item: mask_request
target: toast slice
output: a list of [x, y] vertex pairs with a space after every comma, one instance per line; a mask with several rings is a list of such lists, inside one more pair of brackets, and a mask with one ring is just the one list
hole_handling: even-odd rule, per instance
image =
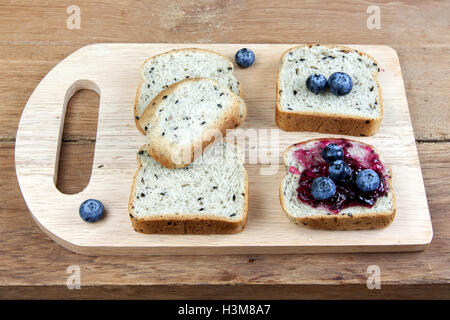
[[134, 112], [137, 127], [140, 132], [145, 134], [144, 128], [141, 127], [139, 120], [148, 105], [151, 104], [154, 98], [171, 85], [184, 79], [201, 78], [210, 78], [216, 80], [224, 86], [228, 87], [232, 92], [236, 94], [240, 108], [240, 123], [246, 118], [247, 109], [245, 103], [241, 97], [242, 91], [240, 83], [233, 75], [234, 65], [228, 58], [221, 54], [210, 50], [195, 48], [187, 48], [185, 49], [176, 49], [155, 56], [150, 58], [142, 65], [140, 73], [142, 81], [138, 88], [135, 101]]
[[141, 233], [182, 234], [221, 234], [236, 233], [242, 231], [247, 222], [248, 200], [248, 182], [247, 173], [243, 165], [244, 157], [235, 144], [225, 143], [221, 141], [207, 148], [204, 154], [193, 163], [185, 168], [171, 170], [162, 166], [147, 153], [147, 146], [143, 146], [138, 153], [138, 161], [139, 167], [133, 179], [129, 205], [129, 214], [134, 230]]
[[216, 81], [208, 78], [200, 78], [183, 80], [172, 85], [157, 96], [146, 110], [139, 121], [147, 136], [148, 150], [149, 154], [164, 166], [171, 169], [185, 167], [195, 160], [202, 152], [204, 148], [215, 140], [217, 136], [224, 136], [227, 129], [233, 129], [239, 125], [239, 105], [235, 95], [228, 88], [223, 86]]
[[[283, 179], [280, 188], [280, 200], [282, 208], [292, 222], [314, 229], [341, 230], [361, 230], [387, 227], [394, 219], [396, 210], [394, 193], [392, 185], [392, 172], [382, 161], [378, 153], [372, 146], [353, 140], [328, 138], [311, 140], [292, 145], [286, 149], [283, 156], [287, 171], [287, 175]], [[353, 179], [361, 169], [374, 169], [380, 177], [380, 187], [375, 191], [367, 194], [357, 190], [352, 179], [345, 183], [336, 182], [336, 195], [329, 199], [320, 201], [313, 198], [308, 187], [312, 180], [320, 176], [328, 176], [329, 164], [321, 157], [321, 151], [328, 143], [335, 143], [344, 150], [344, 162], [349, 163], [352, 168]]]
[[[379, 66], [375, 59], [364, 53], [344, 46], [336, 46], [314, 45], [310, 44], [292, 48], [283, 53], [280, 62], [277, 82], [276, 113], [276, 122], [279, 128], [286, 131], [309, 131], [342, 134], [357, 136], [369, 136], [374, 134], [380, 127], [383, 115], [383, 106], [381, 90], [378, 79]], [[322, 74], [328, 79], [334, 72], [345, 72], [351, 77], [353, 84], [352, 92], [344, 96], [335, 96], [328, 90], [317, 95], [306, 88], [306, 80], [312, 74]]]

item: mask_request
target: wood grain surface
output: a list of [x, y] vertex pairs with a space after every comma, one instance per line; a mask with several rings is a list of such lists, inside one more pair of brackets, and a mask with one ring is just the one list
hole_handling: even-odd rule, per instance
[[[450, 243], [448, 214], [450, 178], [449, 107], [450, 54], [449, 1], [410, 1], [406, 2], [374, 1], [381, 9], [381, 29], [369, 30], [366, 26], [368, 3], [348, 0], [331, 4], [321, 1], [208, 1], [76, 1], [81, 10], [81, 30], [69, 30], [65, 25], [68, 15], [65, 9], [73, 2], [52, 0], [47, 2], [15, 1], [0, 3], [0, 169], [0, 279], [0, 298], [186, 298], [249, 298], [442, 298], [450, 298]], [[378, 44], [392, 46], [399, 54], [425, 185], [434, 231], [433, 242], [426, 251], [419, 253], [385, 254], [258, 255], [218, 256], [214, 258], [203, 256], [130, 257], [126, 259], [111, 256], [91, 257], [74, 254], [53, 242], [39, 230], [29, 214], [18, 187], [14, 167], [14, 143], [18, 122], [25, 103], [38, 82], [63, 58], [86, 44], [102, 42], [157, 42], [161, 41], [199, 43], [241, 42], [278, 43], [308, 42]], [[88, 182], [91, 168], [85, 164], [91, 161], [96, 134], [94, 93], [81, 92], [72, 99], [63, 139], [60, 170], [59, 188], [65, 192], [77, 192]], [[382, 290], [366, 289], [367, 267], [373, 264], [380, 265], [382, 273]], [[67, 267], [75, 264], [81, 267], [82, 290], [67, 290]]]

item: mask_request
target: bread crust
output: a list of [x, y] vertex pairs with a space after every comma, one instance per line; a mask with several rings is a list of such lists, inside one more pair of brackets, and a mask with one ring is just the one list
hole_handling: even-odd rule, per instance
[[[159, 56], [171, 53], [182, 51], [201, 51], [206, 52], [217, 55], [221, 57], [229, 62], [229, 66], [233, 68], [231, 74], [234, 70], [234, 66], [230, 59], [224, 55], [218, 52], [212, 50], [199, 48], [181, 48], [179, 49], [175, 49], [155, 55], [145, 60], [142, 64], [139, 70], [141, 71], [146, 63], [151, 60]], [[145, 135], [146, 133], [143, 127], [140, 126], [140, 118], [138, 110], [138, 106], [140, 95], [141, 86], [145, 81], [141, 78], [141, 82], [140, 82], [137, 90], [135, 99], [134, 104], [134, 117], [136, 126], [139, 132]], [[238, 89], [240, 93], [239, 97], [243, 98], [243, 89], [240, 82], [238, 80]], [[240, 119], [240, 125], [244, 120], [246, 116], [247, 110], [245, 106], [244, 114]], [[156, 96], [153, 100], [149, 101], [149, 105], [153, 103], [156, 98]], [[163, 91], [167, 90], [167, 88], [164, 90]]]
[[[241, 116], [241, 112], [240, 112], [239, 119], [239, 125], [241, 125], [245, 119], [247, 115], [247, 107], [245, 101], [243, 99], [242, 94], [239, 96], [237, 96], [238, 103], [240, 106], [241, 102], [244, 107], [243, 108], [243, 112]], [[238, 110], [240, 111], [241, 111], [242, 110]]]
[[371, 136], [378, 130], [381, 124], [383, 116], [383, 102], [381, 88], [378, 78], [378, 73], [374, 71], [373, 75], [378, 87], [378, 96], [377, 100], [380, 110], [380, 114], [378, 118], [368, 118], [335, 114], [328, 114], [313, 112], [291, 111], [285, 111], [281, 109], [280, 97], [280, 77], [284, 56], [290, 51], [298, 48], [307, 47], [320, 46], [339, 49], [344, 52], [353, 52], [366, 56], [378, 64], [374, 58], [363, 52], [345, 46], [337, 45], [306, 44], [294, 47], [287, 50], [282, 54], [280, 60], [276, 86], [276, 108], [275, 117], [277, 126], [284, 131], [303, 131], [342, 134], [356, 136]]
[[[330, 230], [367, 230], [383, 228], [389, 226], [395, 218], [396, 212], [396, 203], [394, 189], [393, 191], [392, 178], [393, 174], [391, 168], [382, 162], [384, 167], [390, 172], [388, 179], [389, 189], [392, 196], [393, 207], [392, 211], [353, 215], [339, 214], [321, 214], [305, 217], [294, 217], [290, 215], [288, 210], [284, 204], [283, 181], [281, 182], [279, 190], [279, 197], [282, 210], [293, 223], [313, 229]], [[310, 139], [290, 146], [283, 152], [283, 159], [287, 168], [286, 157], [291, 149], [303, 144], [306, 144], [313, 141], [318, 141], [322, 139]], [[349, 141], [368, 146], [374, 150], [379, 155], [378, 149], [368, 144], [355, 140], [345, 139]], [[325, 139], [340, 139], [331, 137]]]
[[[200, 80], [207, 80], [213, 82], [224, 91], [228, 91], [232, 96], [234, 102], [230, 112], [225, 115], [220, 121], [216, 122], [205, 128], [206, 129], [218, 129], [224, 137], [227, 129], [233, 129], [240, 124], [240, 109], [238, 101], [236, 97], [227, 87], [223, 86], [215, 80], [207, 78], [189, 78], [173, 84], [154, 98], [152, 103], [145, 111], [140, 120], [140, 126], [145, 128], [146, 125], [154, 115], [164, 96], [170, 94], [179, 86], [187, 82], [192, 82]], [[178, 163], [174, 163], [172, 159], [172, 153], [182, 149], [169, 142], [163, 137], [161, 136], [156, 139], [152, 139], [152, 141], [149, 145], [148, 153], [162, 165], [170, 169], [186, 167], [195, 160], [195, 157], [201, 155], [207, 146], [215, 141], [214, 137], [209, 140], [203, 140], [202, 137], [189, 146], [190, 151], [190, 155], [187, 162]]]
[[[138, 129], [138, 131], [145, 135], [146, 133], [144, 129], [140, 126], [140, 118], [138, 110], [138, 105], [140, 96], [140, 92], [142, 85], [145, 81], [143, 80], [142, 79], [138, 87], [134, 103], [134, 116], [136, 128]], [[153, 100], [149, 102], [149, 106], [151, 104]]]
[[[185, 216], [175, 215], [166, 215], [159, 217], [158, 216], [142, 218], [137, 218], [132, 204], [135, 197], [135, 188], [139, 171], [143, 168], [141, 163], [138, 151], [137, 159], [138, 165], [138, 169], [133, 177], [130, 196], [128, 204], [128, 209], [130, 220], [135, 231], [146, 234], [231, 234], [240, 232], [245, 228], [248, 218], [248, 199], [249, 195], [248, 188], [248, 174], [244, 167], [245, 190], [243, 212], [242, 219], [237, 221], [230, 218], [221, 217], [213, 218], [206, 218], [201, 215], [189, 215]], [[139, 151], [144, 150], [145, 146], [142, 146]]]

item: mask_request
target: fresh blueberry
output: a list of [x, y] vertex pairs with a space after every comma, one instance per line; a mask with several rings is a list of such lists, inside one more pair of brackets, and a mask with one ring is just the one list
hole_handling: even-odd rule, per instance
[[329, 143], [322, 151], [321, 154], [324, 160], [331, 163], [337, 160], [342, 160], [343, 158], [343, 151], [337, 144], [333, 143]]
[[327, 80], [323, 75], [319, 74], [312, 74], [307, 78], [306, 82], [306, 86], [308, 90], [314, 93], [318, 94], [322, 92], [326, 89], [327, 85]]
[[313, 196], [316, 200], [325, 200], [332, 197], [336, 192], [336, 188], [335, 184], [333, 180], [327, 177], [319, 177], [314, 180], [311, 186], [311, 192]]
[[371, 169], [365, 169], [358, 173], [357, 177], [356, 178], [356, 185], [361, 191], [365, 192], [369, 192], [374, 191], [378, 188], [380, 181], [379, 177], [377, 173]]
[[340, 181], [344, 180], [350, 176], [351, 172], [349, 165], [342, 160], [335, 160], [329, 167], [329, 175], [332, 179], [336, 181]]
[[100, 219], [103, 215], [104, 211], [104, 207], [102, 203], [98, 200], [92, 199], [88, 199], [81, 204], [79, 210], [80, 217], [85, 221], [88, 222], [94, 222]]
[[255, 59], [255, 56], [252, 50], [245, 48], [241, 48], [235, 55], [235, 60], [238, 66], [242, 68], [246, 68], [250, 66], [254, 63]]
[[335, 95], [339, 96], [343, 96], [348, 94], [351, 92], [353, 85], [351, 77], [347, 74], [342, 72], [336, 72], [331, 75], [328, 79], [328, 83], [330, 91]]

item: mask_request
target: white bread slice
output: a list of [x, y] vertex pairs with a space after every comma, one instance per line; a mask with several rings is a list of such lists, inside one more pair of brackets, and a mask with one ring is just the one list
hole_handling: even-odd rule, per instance
[[147, 147], [143, 146], [138, 153], [138, 161], [139, 167], [133, 179], [129, 205], [129, 214], [133, 227], [137, 232], [146, 233], [181, 234], [191, 234], [234, 233], [242, 231], [246, 224], [248, 207], [248, 182], [247, 173], [243, 165], [244, 157], [235, 144], [225, 143], [221, 141], [207, 148], [204, 154], [186, 168], [170, 170], [162, 166], [146, 152]]
[[[388, 186], [388, 191], [386, 195], [377, 199], [375, 203], [372, 207], [358, 206], [353, 206], [343, 209], [337, 213], [332, 212], [320, 204], [316, 208], [310, 205], [301, 201], [297, 197], [297, 190], [301, 173], [305, 169], [300, 162], [296, 159], [295, 152], [301, 149], [310, 152], [319, 146], [321, 139], [314, 139], [292, 145], [286, 149], [283, 156], [287, 171], [287, 174], [282, 181], [280, 188], [280, 200], [282, 208], [292, 222], [314, 229], [341, 230], [361, 230], [387, 227], [394, 219], [396, 210], [394, 193], [392, 185], [392, 172], [383, 162], [376, 149], [369, 145], [353, 140], [345, 140], [354, 145], [348, 149], [349, 155], [362, 159], [373, 151], [383, 165], [384, 169], [383, 178]], [[309, 154], [316, 161], [325, 162], [319, 154]], [[332, 143], [338, 139], [328, 138], [326, 140]], [[291, 172], [290, 167], [296, 168], [298, 172]]]
[[139, 119], [146, 108], [156, 96], [171, 85], [182, 80], [190, 78], [211, 78], [216, 80], [223, 85], [229, 88], [238, 98], [240, 106], [240, 119], [241, 123], [245, 119], [247, 111], [245, 103], [240, 96], [242, 90], [239, 82], [232, 73], [234, 69], [233, 64], [228, 58], [223, 55], [216, 52], [204, 49], [194, 48], [188, 48], [184, 49], [177, 49], [157, 55], [148, 59], [141, 67], [141, 75], [142, 81], [137, 91], [135, 102], [134, 113], [138, 130], [145, 134], [144, 130], [139, 125]]
[[[235, 96], [231, 91], [214, 80], [205, 78], [183, 80], [172, 85], [157, 96], [146, 110], [139, 121], [147, 134], [148, 151], [150, 155], [164, 166], [171, 169], [184, 167], [191, 163], [200, 154], [207, 145], [213, 142], [218, 132], [223, 137], [228, 129], [233, 129], [239, 125], [239, 106]], [[209, 136], [212, 131], [213, 135]]]
[[[282, 129], [288, 131], [311, 131], [327, 133], [334, 133], [358, 136], [366, 136], [373, 135], [378, 129], [381, 124], [383, 113], [381, 89], [378, 80], [378, 63], [371, 56], [356, 50], [342, 46], [336, 46], [314, 45], [310, 44], [292, 48], [286, 51], [281, 57], [277, 82], [276, 124]], [[328, 90], [319, 94], [312, 93], [306, 87], [306, 80], [312, 74], [323, 74], [327, 79], [335, 72], [345, 72], [352, 78], [353, 88], [349, 94], [344, 96], [335, 96]]]

